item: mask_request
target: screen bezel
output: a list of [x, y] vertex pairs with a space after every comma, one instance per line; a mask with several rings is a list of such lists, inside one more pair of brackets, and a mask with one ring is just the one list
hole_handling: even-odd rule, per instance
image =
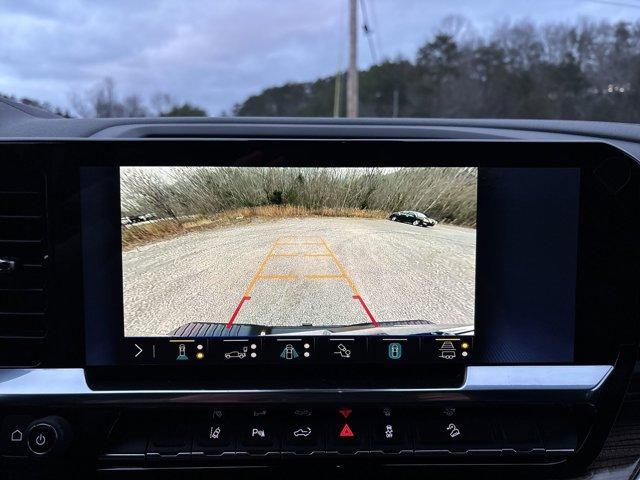
[[[240, 139], [208, 140], [152, 140], [102, 141], [79, 140], [59, 142], [13, 143], [7, 146], [18, 156], [46, 156], [50, 169], [55, 164], [57, 172], [51, 179], [51, 192], [62, 194], [66, 210], [59, 208], [60, 215], [54, 217], [55, 228], [67, 234], [80, 234], [79, 217], [79, 166], [148, 165], [176, 165], [175, 158], [181, 158], [183, 164], [202, 164], [202, 154], [213, 145], [221, 153], [220, 160], [206, 164], [249, 166], [263, 165], [282, 166], [425, 166], [420, 156], [428, 147], [430, 157], [439, 159], [429, 162], [429, 166], [453, 166], [458, 165], [516, 167], [578, 167], [594, 170], [605, 160], [612, 158], [635, 165], [634, 161], [612, 146], [596, 142], [441, 141], [427, 140], [260, 140]], [[583, 301], [593, 292], [589, 284], [578, 281], [578, 310], [584, 315], [576, 322], [574, 363], [609, 363], [614, 361], [620, 335], [611, 335], [611, 323], [605, 326], [594, 321], [594, 314]], [[69, 294], [65, 287], [74, 284], [59, 281], [73, 253], [57, 245], [54, 261], [58, 275], [53, 291]], [[585, 219], [595, 215], [585, 209], [585, 204], [581, 201], [581, 212], [579, 276], [592, 275], [594, 270], [585, 259], [583, 227]], [[631, 311], [629, 302], [617, 309], [617, 319], [613, 322], [624, 335], [635, 335], [635, 330], [628, 328]], [[610, 197], [617, 204], [633, 197], [633, 188], [637, 186], [637, 172], [634, 167], [632, 179]], [[282, 153], [283, 147], [296, 154], [296, 162], [285, 162]], [[322, 156], [323, 149], [340, 147], [342, 155]], [[407, 160], [400, 164], [383, 154], [391, 151]], [[619, 273], [620, 284], [630, 277], [626, 270]], [[628, 251], [628, 235], [618, 243]], [[485, 334], [476, 323], [476, 339]], [[473, 158], [474, 162], [461, 162], [454, 159]], [[601, 206], [596, 213], [600, 215], [606, 206]], [[638, 259], [633, 258], [626, 265], [632, 265]], [[57, 305], [61, 309], [68, 309], [68, 305]], [[559, 362], [537, 362], [543, 364], [555, 364]], [[88, 344], [86, 348], [91, 349], [97, 346]], [[634, 210], [625, 215], [637, 215]], [[593, 238], [590, 243], [596, 243], [599, 239]]]

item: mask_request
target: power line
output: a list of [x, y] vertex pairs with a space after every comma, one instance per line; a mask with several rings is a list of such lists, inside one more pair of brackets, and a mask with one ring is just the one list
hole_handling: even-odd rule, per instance
[[368, 18], [368, 14], [366, 6], [365, 0], [360, 0], [360, 5], [363, 18], [363, 31], [367, 39], [373, 63], [377, 65], [377, 57], [375, 47], [372, 36], [373, 32], [371, 29], [370, 24]]
[[372, 0], [369, 0], [369, 11], [371, 15], [372, 21], [372, 26], [374, 33], [375, 31], [376, 49], [377, 53], [382, 57], [384, 57], [384, 51], [382, 47], [382, 37], [378, 20], [376, 5], [376, 1]]

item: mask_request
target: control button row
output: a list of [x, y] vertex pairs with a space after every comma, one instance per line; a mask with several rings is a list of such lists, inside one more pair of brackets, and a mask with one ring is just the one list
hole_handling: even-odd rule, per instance
[[125, 361], [141, 364], [248, 364], [261, 362], [289, 364], [300, 363], [358, 363], [375, 362], [391, 364], [414, 363], [454, 363], [469, 360], [472, 352], [473, 336], [444, 337], [420, 336], [396, 337], [387, 336], [365, 337], [352, 337], [334, 336], [332, 337], [295, 337], [201, 338], [127, 338], [123, 346], [123, 356]]
[[[576, 429], [570, 422], [557, 418], [551, 429], [535, 420], [509, 415], [499, 418], [478, 414], [460, 413], [453, 409], [444, 409], [434, 414], [414, 416], [404, 411], [397, 413], [394, 408], [368, 409], [341, 407], [332, 411], [323, 410], [318, 412], [310, 408], [300, 408], [285, 412], [274, 412], [265, 408], [238, 411], [218, 409], [191, 415], [169, 414], [144, 420], [136, 416], [122, 417], [105, 451], [105, 459], [180, 459], [198, 457], [304, 455], [325, 456], [348, 455], [445, 455], [454, 454], [512, 456], [544, 456], [548, 450], [571, 452], [577, 445]], [[560, 438], [553, 430], [563, 433]]]

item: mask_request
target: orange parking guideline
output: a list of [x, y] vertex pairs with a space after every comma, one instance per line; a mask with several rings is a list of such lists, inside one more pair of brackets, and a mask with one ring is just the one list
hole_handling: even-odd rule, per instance
[[313, 245], [321, 245], [321, 243], [313, 242], [300, 242], [294, 243], [288, 242], [286, 243], [280, 243], [277, 245], [288, 246], [294, 246]]
[[297, 275], [285, 274], [276, 274], [272, 275], [262, 275], [257, 278], [259, 280], [295, 280], [299, 277]]
[[339, 260], [335, 254], [331, 249], [323, 238], [321, 238], [322, 243], [335, 264], [339, 270], [341, 274], [352, 289], [354, 295], [360, 295], [360, 294], [355, 284], [348, 274], [346, 270]]
[[[298, 256], [313, 257], [330, 257], [340, 273], [339, 275], [333, 274], [313, 274], [305, 275], [303, 279], [310, 280], [342, 280], [346, 282], [352, 290], [353, 298], [359, 302], [370, 320], [375, 327], [379, 325], [362, 298], [355, 284], [344, 267], [323, 237], [304, 237], [287, 236], [285, 237], [280, 237], [274, 242], [247, 286], [240, 301], [226, 326], [230, 329], [244, 303], [251, 298], [250, 294], [259, 280], [295, 280], [299, 278], [297, 275], [289, 274], [263, 274], [268, 262], [274, 257], [294, 257]], [[277, 248], [281, 246], [301, 246], [304, 245], [322, 245], [327, 253], [306, 253], [302, 254], [294, 253], [282, 253], [276, 252]], [[297, 242], [286, 241], [282, 242], [283, 238], [288, 239], [294, 239], [298, 238], [307, 240], [314, 238], [321, 240], [318, 242], [307, 241]]]
[[265, 257], [262, 261], [246, 289], [243, 296], [249, 296], [259, 278], [266, 267], [266, 266], [270, 259], [273, 255], [280, 238], [278, 238], [274, 243], [269, 251]]
[[304, 276], [305, 279], [312, 280], [334, 279], [344, 279], [343, 275], [327, 274], [310, 274]]

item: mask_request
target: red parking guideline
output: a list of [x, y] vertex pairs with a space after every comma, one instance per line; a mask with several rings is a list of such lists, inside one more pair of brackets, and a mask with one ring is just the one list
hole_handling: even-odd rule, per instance
[[227, 329], [230, 329], [238, 314], [245, 301], [249, 300], [252, 298], [249, 296], [243, 296], [241, 300], [236, 308], [226, 326]]
[[379, 323], [376, 321], [371, 312], [360, 295], [354, 295], [353, 298], [359, 301], [366, 313], [372, 323], [374, 327], [379, 327]]

